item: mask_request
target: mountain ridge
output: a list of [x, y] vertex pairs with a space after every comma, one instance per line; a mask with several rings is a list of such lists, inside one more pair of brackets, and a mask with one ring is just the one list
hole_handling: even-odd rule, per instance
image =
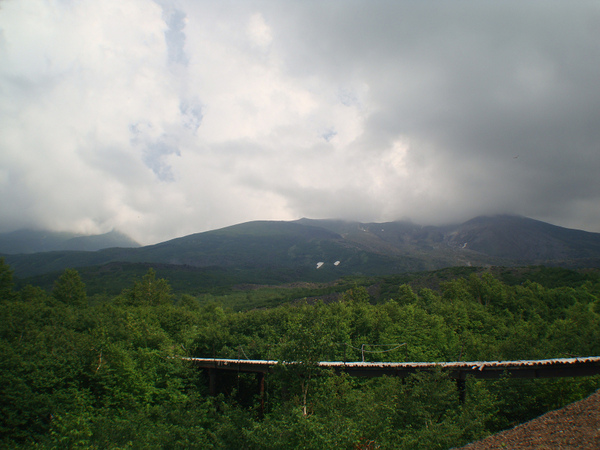
[[71, 267], [84, 267], [118, 262], [167, 264], [200, 268], [219, 267], [234, 271], [268, 271], [273, 274], [281, 273], [284, 279], [332, 279], [347, 275], [370, 275], [433, 270], [453, 266], [483, 266], [496, 265], [509, 266], [542, 264], [569, 267], [600, 267], [600, 234], [560, 227], [521, 216], [499, 215], [477, 217], [457, 225], [437, 226], [422, 226], [407, 222], [366, 223], [336, 220], [301, 219], [294, 221], [252, 221], [215, 230], [188, 235], [152, 245], [135, 248], [109, 248], [93, 252], [73, 251], [57, 251], [31, 254], [5, 255], [6, 260], [20, 277], [34, 276]]

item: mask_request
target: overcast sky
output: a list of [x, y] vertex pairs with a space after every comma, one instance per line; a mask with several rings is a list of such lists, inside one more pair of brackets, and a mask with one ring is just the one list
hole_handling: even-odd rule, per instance
[[347, 0], [331, 1], [69, 0], [0, 0], [0, 232], [29, 227], [96, 233], [119, 229], [145, 244], [256, 219], [338, 218], [376, 222], [407, 219], [420, 224], [440, 224], [461, 221], [483, 214], [514, 213], [564, 226], [600, 232], [600, 4], [596, 1], [395, 1]]

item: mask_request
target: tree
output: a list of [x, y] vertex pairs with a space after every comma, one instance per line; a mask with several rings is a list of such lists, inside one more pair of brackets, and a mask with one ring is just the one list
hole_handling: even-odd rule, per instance
[[355, 287], [345, 292], [342, 297], [342, 301], [359, 304], [368, 305], [370, 301], [370, 297], [367, 289], [363, 286], [355, 286]]
[[131, 304], [141, 306], [156, 306], [166, 304], [170, 304], [172, 301], [171, 287], [167, 280], [163, 279], [157, 279], [155, 269], [150, 268], [141, 280], [134, 283], [134, 287], [126, 292], [126, 296]]
[[55, 283], [52, 293], [55, 299], [69, 305], [80, 306], [85, 305], [87, 301], [86, 287], [81, 278], [77, 270], [73, 269], [66, 269], [60, 277]]
[[13, 289], [14, 285], [13, 278], [13, 272], [7, 264], [5, 263], [4, 258], [0, 258], [0, 300], [5, 300], [12, 299], [13, 295]]
[[416, 303], [419, 299], [412, 289], [409, 284], [401, 284], [398, 289], [398, 300], [401, 305], [410, 304]]

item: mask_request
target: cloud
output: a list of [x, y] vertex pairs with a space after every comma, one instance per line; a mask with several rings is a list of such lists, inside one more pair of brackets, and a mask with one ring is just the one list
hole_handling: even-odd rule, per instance
[[445, 223], [488, 213], [516, 213], [599, 232], [600, 100], [597, 34], [600, 30], [600, 8], [593, 3], [531, 2], [368, 2], [364, 0], [316, 2], [149, 0], [0, 2], [0, 194], [0, 229], [6, 231], [23, 226], [96, 232], [117, 228], [146, 243], [248, 220], [338, 217], [367, 221], [410, 219], [422, 223]]

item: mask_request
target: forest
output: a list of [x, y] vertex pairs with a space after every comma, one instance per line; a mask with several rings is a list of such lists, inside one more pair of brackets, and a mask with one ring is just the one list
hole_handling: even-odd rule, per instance
[[[587, 396], [600, 387], [600, 376], [551, 379], [467, 379], [465, 401], [460, 401], [455, 382], [441, 372], [421, 372], [402, 379], [394, 377], [358, 378], [316, 367], [315, 361], [361, 361], [363, 347], [366, 361], [458, 361], [536, 359], [600, 355], [600, 280], [599, 273], [538, 268], [531, 277], [510, 278], [485, 270], [451, 276], [434, 287], [417, 287], [393, 277], [379, 279], [377, 295], [370, 288], [374, 280], [348, 279], [340, 296], [284, 298], [277, 287], [196, 295], [173, 292], [169, 282], [150, 269], [117, 295], [97, 293], [90, 296], [78, 271], [67, 268], [49, 289], [15, 283], [11, 268], [0, 259], [0, 447], [9, 448], [165, 449], [170, 448], [279, 449], [448, 449], [477, 440]], [[209, 395], [207, 375], [182, 358], [189, 356], [294, 361], [298, 364], [280, 365], [266, 376], [265, 409], [261, 408], [254, 375], [233, 373], [221, 383], [218, 395]]]

